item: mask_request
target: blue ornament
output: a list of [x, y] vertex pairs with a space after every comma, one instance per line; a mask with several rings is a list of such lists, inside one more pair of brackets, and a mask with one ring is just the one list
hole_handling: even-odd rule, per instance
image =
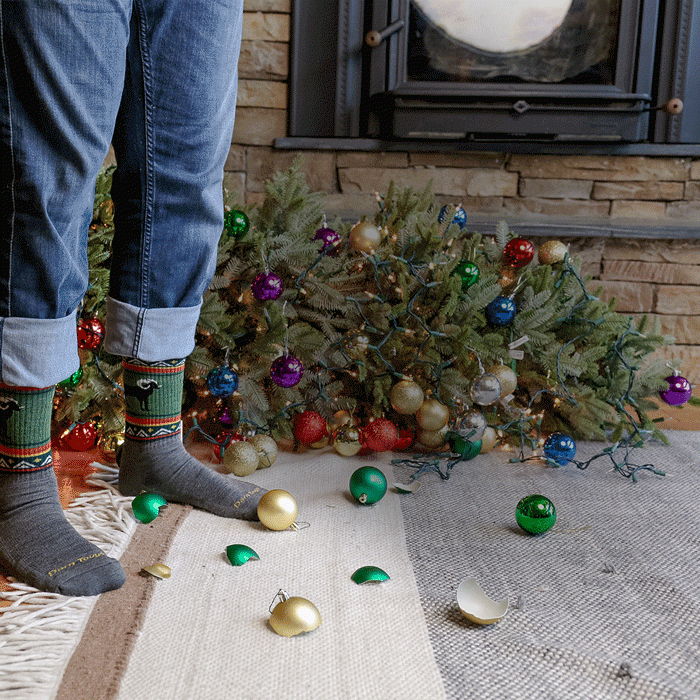
[[517, 312], [517, 308], [512, 298], [503, 296], [498, 296], [491, 302], [487, 306], [485, 310], [486, 318], [492, 325], [499, 326], [505, 326], [510, 325], [513, 321]]
[[[461, 206], [456, 208], [451, 224], [455, 224], [461, 229], [465, 228], [466, 222], [466, 213]], [[442, 223], [445, 219], [447, 215], [450, 208], [447, 204], [441, 208], [441, 209], [438, 215], [438, 222]]]
[[562, 433], [552, 433], [546, 440], [544, 446], [544, 453], [546, 458], [561, 466], [565, 465], [574, 459], [576, 452], [576, 444], [572, 438]]
[[209, 372], [206, 378], [206, 383], [208, 388], [212, 395], [220, 398], [230, 396], [238, 387], [238, 375], [229, 367], [225, 365], [213, 369]]

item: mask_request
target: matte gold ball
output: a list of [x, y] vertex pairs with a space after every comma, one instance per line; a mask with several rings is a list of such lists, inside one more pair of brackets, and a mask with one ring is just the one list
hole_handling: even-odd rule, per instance
[[245, 441], [232, 442], [226, 449], [224, 455], [224, 466], [227, 471], [237, 476], [242, 477], [247, 476], [254, 472], [258, 467], [259, 457], [258, 452], [254, 446]]
[[393, 386], [390, 395], [390, 402], [395, 411], [403, 415], [409, 415], [415, 413], [421, 408], [424, 400], [424, 393], [421, 387], [417, 383], [410, 379], [403, 379]]
[[425, 400], [416, 412], [416, 421], [421, 429], [427, 431], [437, 431], [443, 428], [449, 421], [450, 415], [449, 408], [436, 399]]
[[322, 622], [320, 613], [314, 604], [302, 597], [292, 596], [280, 602], [273, 608], [270, 619], [270, 624], [275, 632], [281, 636], [290, 637], [302, 633], [309, 632], [317, 628]]
[[357, 427], [350, 425], [342, 425], [332, 434], [332, 445], [335, 451], [339, 454], [347, 457], [356, 455], [361, 450], [361, 434]]
[[361, 221], [354, 225], [351, 230], [349, 236], [350, 242], [353, 248], [358, 252], [363, 252], [372, 255], [379, 246], [382, 240], [382, 233], [379, 228], [372, 223], [367, 221]]
[[417, 434], [417, 440], [426, 447], [433, 448], [437, 448], [442, 447], [445, 443], [448, 430], [448, 426], [446, 424], [442, 429], [435, 431], [419, 430]]
[[278, 489], [274, 489], [267, 492], [260, 498], [257, 508], [257, 514], [260, 522], [270, 529], [277, 531], [285, 530], [293, 524], [296, 518], [298, 511], [298, 507], [296, 501], [290, 493], [284, 490]]
[[496, 376], [501, 384], [501, 388], [500, 399], [513, 393], [517, 387], [517, 375], [511, 368], [505, 365], [496, 365], [487, 370], [487, 372]]
[[278, 455], [278, 447], [276, 442], [271, 436], [263, 434], [256, 434], [247, 441], [256, 449], [258, 456], [258, 469], [271, 467]]
[[489, 426], [485, 430], [483, 435], [481, 439], [481, 448], [480, 452], [485, 453], [491, 450], [500, 441], [496, 432], [493, 428]]
[[568, 246], [557, 240], [551, 240], [542, 244], [539, 249], [538, 256], [539, 264], [552, 265], [563, 261], [568, 253]]

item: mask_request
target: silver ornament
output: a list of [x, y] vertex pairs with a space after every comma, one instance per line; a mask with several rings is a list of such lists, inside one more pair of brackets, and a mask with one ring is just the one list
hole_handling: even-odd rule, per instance
[[472, 442], [475, 442], [482, 439], [487, 426], [487, 421], [480, 411], [475, 409], [468, 411], [460, 420], [456, 432], [462, 437]]
[[501, 394], [501, 385], [499, 380], [495, 375], [488, 373], [484, 373], [474, 380], [470, 388], [470, 395], [473, 401], [477, 404], [483, 406], [491, 405], [497, 401]]

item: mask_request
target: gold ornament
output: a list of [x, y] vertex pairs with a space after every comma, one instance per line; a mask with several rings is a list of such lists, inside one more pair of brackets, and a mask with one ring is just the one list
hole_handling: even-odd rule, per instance
[[327, 433], [319, 441], [310, 444], [310, 447], [314, 449], [321, 449], [327, 446], [330, 442], [330, 437]]
[[341, 455], [347, 457], [355, 455], [361, 450], [361, 437], [359, 429], [352, 425], [342, 425], [332, 434], [332, 445], [336, 452]]
[[257, 508], [257, 514], [260, 521], [267, 527], [272, 530], [279, 531], [284, 530], [293, 525], [298, 512], [297, 502], [289, 492], [279, 489], [274, 489], [267, 492], [260, 498]]
[[112, 463], [116, 463], [117, 454], [124, 442], [125, 437], [123, 432], [120, 432], [103, 435], [99, 438], [98, 445], [105, 459]]
[[449, 408], [436, 399], [428, 399], [422, 403], [416, 413], [416, 420], [420, 428], [425, 431], [438, 431], [448, 424], [450, 416]]
[[431, 448], [441, 448], [445, 443], [448, 430], [448, 426], [446, 425], [442, 428], [435, 431], [419, 430], [417, 434], [417, 439], [423, 446]]
[[350, 412], [344, 410], [340, 410], [335, 412], [329, 424], [329, 431], [331, 434], [336, 431], [340, 427], [346, 425], [353, 425], [354, 421], [353, 417]]
[[258, 454], [258, 469], [267, 468], [273, 464], [278, 455], [278, 447], [276, 441], [268, 435], [262, 434], [256, 434], [247, 441], [255, 448]]
[[226, 470], [236, 476], [243, 477], [251, 474], [258, 468], [259, 457], [257, 449], [252, 445], [245, 441], [232, 442], [225, 450], [224, 455], [224, 466]]
[[393, 386], [390, 395], [390, 402], [395, 411], [403, 415], [409, 415], [415, 413], [421, 408], [424, 400], [424, 394], [422, 389], [417, 383], [410, 379], [403, 379]]
[[481, 448], [480, 452], [485, 453], [491, 450], [500, 441], [496, 432], [493, 428], [489, 426], [485, 430], [483, 435], [481, 439]]
[[541, 245], [538, 252], [538, 260], [540, 264], [549, 265], [553, 265], [563, 261], [568, 253], [568, 246], [557, 240], [550, 240]]
[[153, 563], [155, 564], [144, 567], [141, 571], [147, 574], [155, 577], [161, 579], [165, 579], [170, 578], [171, 574], [171, 569], [167, 565], [160, 563]]
[[517, 375], [511, 368], [503, 364], [493, 366], [486, 372], [496, 376], [501, 385], [501, 389], [500, 398], [506, 397], [514, 392], [517, 387]]
[[350, 242], [353, 248], [358, 252], [363, 252], [369, 255], [373, 254], [381, 243], [383, 236], [379, 228], [370, 222], [366, 221], [361, 221], [354, 225], [351, 230], [349, 236]]
[[305, 598], [295, 596], [289, 597], [281, 590], [278, 594], [282, 599], [272, 610], [269, 622], [274, 631], [281, 636], [290, 637], [298, 634], [312, 631], [318, 627], [322, 622], [320, 614], [315, 605]]

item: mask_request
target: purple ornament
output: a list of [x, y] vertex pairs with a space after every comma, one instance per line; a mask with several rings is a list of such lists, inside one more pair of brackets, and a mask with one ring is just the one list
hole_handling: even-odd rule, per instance
[[341, 236], [335, 230], [323, 227], [317, 230], [313, 240], [321, 240], [323, 244], [320, 252], [325, 253], [329, 255], [333, 255], [337, 253], [337, 249], [341, 239]]
[[270, 372], [273, 380], [279, 387], [288, 388], [294, 386], [301, 380], [303, 373], [303, 367], [300, 361], [292, 355], [284, 355], [279, 357], [272, 362]]
[[264, 301], [277, 299], [282, 294], [283, 288], [282, 279], [274, 273], [259, 273], [254, 279], [251, 286], [253, 295], [258, 301]]
[[692, 397], [692, 387], [687, 379], [678, 374], [676, 374], [665, 378], [665, 381], [669, 383], [669, 388], [659, 392], [660, 397], [669, 405], [676, 406], [686, 403]]

